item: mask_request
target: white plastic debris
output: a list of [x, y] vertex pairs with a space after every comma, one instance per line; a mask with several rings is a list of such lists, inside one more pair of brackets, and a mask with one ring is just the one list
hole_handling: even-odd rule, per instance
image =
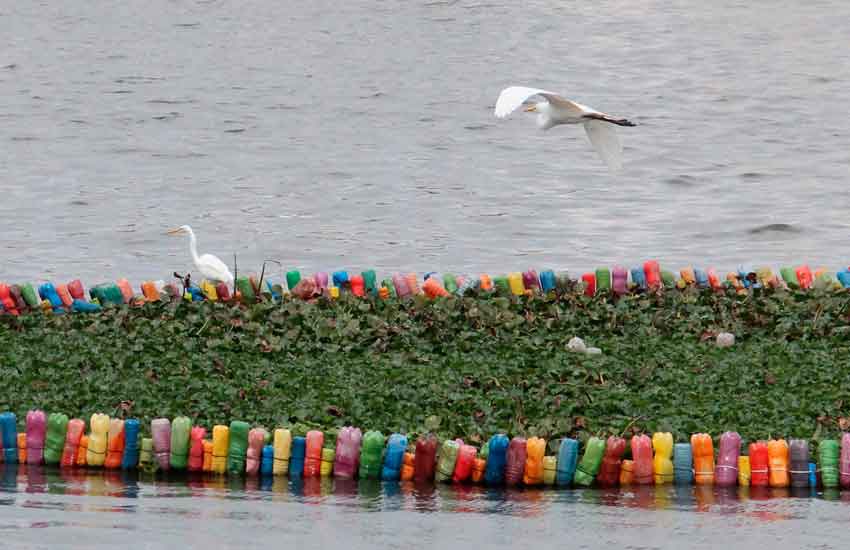
[[568, 349], [574, 352], [584, 353], [587, 351], [587, 347], [582, 339], [578, 337], [573, 337], [567, 344]]
[[599, 348], [595, 347], [589, 347], [585, 350], [587, 354], [601, 354], [602, 352], [603, 351]]
[[716, 337], [716, 346], [720, 348], [725, 348], [733, 346], [735, 343], [735, 335], [727, 332], [721, 332]]

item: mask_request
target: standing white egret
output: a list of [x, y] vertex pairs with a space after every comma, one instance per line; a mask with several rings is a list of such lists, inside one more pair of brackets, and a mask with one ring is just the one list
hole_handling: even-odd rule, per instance
[[583, 124], [593, 147], [613, 171], [619, 170], [622, 165], [621, 159], [622, 149], [618, 136], [612, 125], [625, 126], [636, 126], [636, 124], [624, 118], [616, 118], [565, 98], [555, 93], [540, 89], [514, 86], [504, 89], [500, 94], [495, 107], [495, 116], [503, 119], [535, 95], [543, 97], [546, 101], [533, 103], [524, 110], [528, 112], [537, 112], [537, 126], [543, 131], [560, 124]]
[[216, 256], [209, 254], [198, 255], [197, 248], [197, 239], [191, 227], [186, 224], [175, 229], [168, 231], [168, 235], [177, 235], [188, 234], [190, 241], [190, 251], [193, 262], [196, 267], [204, 277], [212, 281], [225, 283], [230, 286], [233, 283], [234, 279], [226, 264]]

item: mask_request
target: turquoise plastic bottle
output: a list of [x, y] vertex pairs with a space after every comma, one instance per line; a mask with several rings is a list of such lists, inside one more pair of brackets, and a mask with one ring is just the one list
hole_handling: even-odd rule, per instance
[[261, 475], [266, 476], [270, 476], [273, 474], [274, 458], [274, 449], [273, 445], [265, 445], [262, 450], [261, 471]]
[[367, 294], [374, 296], [378, 295], [378, 288], [376, 272], [372, 269], [361, 272], [364, 283], [364, 287]]
[[47, 430], [44, 453], [44, 462], [49, 465], [54, 465], [59, 463], [64, 449], [65, 437], [67, 432], [68, 416], [61, 413], [51, 413], [48, 418]]
[[509, 438], [504, 434], [496, 434], [490, 440], [485, 475], [485, 481], [487, 485], [500, 485], [504, 483], [505, 469], [507, 458], [507, 451], [509, 444]]
[[293, 438], [292, 442], [289, 474], [291, 479], [301, 479], [303, 476], [303, 472], [306, 453], [306, 438], [302, 436], [298, 436]]
[[300, 272], [296, 270], [286, 272], [286, 280], [288, 288], [291, 292], [300, 281], [301, 277]]
[[632, 281], [636, 288], [644, 291], [647, 287], [646, 279], [644, 269], [640, 267], [636, 268], [631, 268], [631, 277]]
[[674, 448], [673, 464], [674, 466], [674, 483], [680, 485], [692, 485], [694, 478], [692, 450], [690, 443], [675, 443]]
[[563, 438], [561, 442], [557, 459], [556, 474], [556, 484], [559, 486], [568, 486], [572, 483], [575, 473], [577, 467], [579, 451], [579, 441], [569, 438]]
[[408, 440], [406, 436], [398, 433], [393, 433], [388, 440], [386, 454], [382, 470], [381, 479], [385, 481], [398, 481], [400, 477], [401, 468], [403, 461], [403, 456], [408, 444]]
[[8, 464], [16, 464], [18, 461], [17, 436], [17, 422], [16, 415], [11, 412], [5, 412], [0, 415], [0, 428], [2, 428], [3, 461]]
[[540, 281], [541, 287], [544, 293], [547, 293], [552, 290], [556, 289], [556, 281], [554, 272], [550, 270], [540, 272]]
[[125, 421], [124, 425], [125, 437], [125, 444], [121, 467], [126, 470], [133, 469], [137, 467], [139, 460], [139, 434], [140, 424], [138, 419], [132, 418]]

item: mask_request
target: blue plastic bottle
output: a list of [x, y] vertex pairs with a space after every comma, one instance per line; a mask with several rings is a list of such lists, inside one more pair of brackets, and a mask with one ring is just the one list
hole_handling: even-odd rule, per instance
[[91, 303], [84, 300], [78, 299], [74, 299], [72, 305], [72, 311], [76, 312], [85, 313], [91, 313], [98, 312], [102, 309], [100, 305], [95, 303]]
[[699, 269], [694, 269], [694, 274], [697, 285], [701, 288], [706, 288], [709, 284], [707, 273], [706, 271]]
[[631, 268], [631, 278], [636, 287], [642, 290], [646, 290], [646, 282], [645, 275], [644, 271], [642, 267]]
[[343, 290], [345, 285], [349, 282], [349, 277], [347, 271], [335, 271], [332, 276], [334, 286], [340, 289], [341, 293]]
[[135, 469], [139, 461], [139, 446], [138, 437], [140, 425], [137, 419], [132, 418], [124, 421], [125, 445], [121, 465], [122, 469]]
[[42, 300], [48, 300], [54, 310], [61, 310], [63, 306], [61, 299], [55, 289], [54, 285], [48, 282], [43, 284], [39, 288], [38, 293]]
[[674, 471], [674, 483], [681, 485], [689, 485], [693, 483], [693, 462], [692, 451], [690, 443], [678, 443], [674, 445], [674, 455], [673, 459]]
[[400, 474], [404, 453], [408, 445], [408, 440], [406, 436], [397, 433], [393, 433], [388, 440], [385, 458], [381, 472], [381, 479], [384, 481], [399, 481]]
[[554, 272], [550, 270], [540, 272], [539, 276], [541, 287], [544, 293], [554, 290], [556, 285], [556, 281]]
[[844, 270], [840, 271], [836, 274], [837, 278], [844, 288], [850, 287], [850, 270]]
[[2, 430], [2, 436], [3, 458], [5, 463], [10, 464], [14, 464], [18, 462], [17, 436], [16, 415], [11, 412], [5, 412], [0, 415], [0, 430]]
[[568, 486], [572, 483], [577, 465], [579, 452], [579, 441], [569, 438], [564, 438], [561, 442], [559, 449], [556, 470], [556, 484], [560, 486]]
[[265, 445], [262, 450], [261, 467], [261, 475], [265, 476], [269, 476], [273, 475], [274, 457], [274, 449], [273, 445]]
[[504, 483], [506, 460], [507, 462], [507, 451], [509, 444], [509, 438], [504, 434], [496, 434], [489, 440], [489, 451], [485, 473], [485, 482], [489, 485], [499, 485]]
[[290, 478], [296, 478], [300, 479], [303, 475], [306, 450], [306, 438], [302, 436], [296, 436], [292, 441], [289, 471]]

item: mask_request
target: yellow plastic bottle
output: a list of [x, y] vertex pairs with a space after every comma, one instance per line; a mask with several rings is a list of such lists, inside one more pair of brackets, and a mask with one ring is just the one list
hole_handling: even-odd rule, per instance
[[217, 301], [218, 299], [217, 293], [215, 285], [211, 282], [207, 280], [203, 280], [200, 287], [202, 292], [208, 300], [213, 301]]
[[513, 272], [508, 275], [508, 280], [510, 288], [512, 294], [517, 296], [525, 294], [525, 289], [521, 273], [517, 272]]
[[105, 414], [96, 413], [91, 416], [90, 423], [90, 430], [86, 460], [88, 466], [102, 466], [105, 461], [107, 449], [109, 425], [110, 425], [110, 417]]
[[273, 448], [274, 452], [273, 471], [273, 475], [286, 475], [288, 471], [291, 452], [292, 435], [290, 430], [278, 428], [274, 432]]
[[546, 440], [538, 437], [532, 437], [527, 440], [526, 447], [526, 459], [523, 480], [524, 484], [528, 486], [538, 485], [543, 483], [544, 472], [543, 469], [543, 460], [546, 448]]
[[623, 460], [621, 464], [620, 476], [619, 481], [621, 486], [627, 486], [633, 484], [634, 480], [634, 464], [632, 460]]
[[335, 450], [328, 448], [323, 448], [322, 451], [321, 458], [320, 475], [323, 477], [327, 477], [332, 475], [335, 458]]
[[228, 450], [229, 448], [229, 427], [224, 425], [216, 425], [213, 429], [213, 438], [212, 442], [213, 446], [212, 455], [212, 471], [215, 473], [224, 474], [226, 471]]
[[758, 281], [765, 287], [772, 285], [773, 281], [773, 275], [772, 270], [768, 267], [762, 267], [757, 269], [756, 273]]
[[543, 460], [543, 483], [546, 485], [553, 485], [555, 481], [556, 476], [557, 458], [554, 456], [545, 456]]
[[743, 456], [739, 456], [738, 461], [738, 484], [741, 486], [749, 486], [751, 477], [751, 468], [749, 458], [750, 457], [745, 455]]
[[654, 477], [656, 485], [661, 485], [672, 482], [673, 478], [673, 465], [671, 460], [673, 447], [673, 438], [671, 433], [667, 432], [657, 432], [653, 434], [652, 441], [653, 448], [655, 453], [654, 458]]

